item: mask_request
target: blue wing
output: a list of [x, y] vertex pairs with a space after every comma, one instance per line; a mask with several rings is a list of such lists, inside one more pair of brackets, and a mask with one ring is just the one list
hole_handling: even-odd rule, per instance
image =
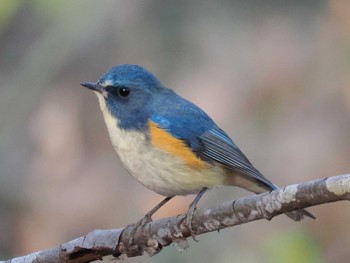
[[278, 188], [273, 184], [260, 173], [251, 163], [232, 140], [228, 137], [226, 133], [217, 127], [207, 131], [199, 136], [200, 143], [194, 147], [194, 151], [200, 156], [206, 157], [216, 161], [220, 163], [230, 170], [237, 173], [251, 178], [256, 180], [264, 185], [267, 189], [272, 190]]
[[238, 173], [262, 184], [268, 189], [273, 190], [277, 187], [264, 177], [250, 162], [224, 131], [219, 128], [206, 113], [192, 103], [184, 100], [177, 104], [173, 102], [167, 105], [176, 105], [176, 109], [169, 109], [172, 106], [164, 107], [156, 114], [152, 116], [151, 120], [161, 128], [169, 132], [173, 136], [184, 141], [199, 158], [208, 162], [217, 162], [221, 164], [229, 170]]

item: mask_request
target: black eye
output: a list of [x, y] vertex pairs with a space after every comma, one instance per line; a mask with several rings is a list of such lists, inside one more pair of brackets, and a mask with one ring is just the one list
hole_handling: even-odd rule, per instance
[[124, 99], [128, 98], [130, 96], [131, 92], [130, 88], [124, 87], [107, 86], [105, 89], [106, 91], [114, 97]]
[[121, 87], [116, 88], [118, 89], [118, 96], [121, 98], [127, 98], [130, 94], [131, 93], [129, 88]]

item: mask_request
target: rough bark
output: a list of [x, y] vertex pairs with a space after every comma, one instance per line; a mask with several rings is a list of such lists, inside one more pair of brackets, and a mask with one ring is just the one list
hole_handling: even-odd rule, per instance
[[[269, 193], [254, 195], [232, 201], [228, 201], [216, 207], [204, 209], [198, 209], [193, 216], [192, 229], [197, 235], [265, 218], [269, 220], [275, 216], [293, 210], [343, 200], [350, 200], [350, 174], [346, 174], [289, 186]], [[124, 255], [129, 257], [142, 255], [146, 251], [150, 256], [160, 252], [162, 248], [174, 243], [183, 249], [187, 247], [186, 238], [192, 236], [185, 222], [185, 215], [178, 216], [149, 222], [143, 228], [139, 227], [134, 234], [133, 247], [127, 246], [132, 237], [132, 225], [119, 229], [95, 230], [84, 236], [60, 245], [54, 248], [1, 262], [21, 263], [38, 262], [68, 262], [72, 263], [89, 262], [100, 259], [105, 256], [110, 255], [117, 257]]]

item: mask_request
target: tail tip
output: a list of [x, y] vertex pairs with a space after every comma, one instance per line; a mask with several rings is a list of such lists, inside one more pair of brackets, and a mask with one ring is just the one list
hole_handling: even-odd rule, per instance
[[306, 210], [304, 209], [298, 209], [300, 210], [290, 211], [292, 212], [287, 212], [286, 215], [290, 218], [295, 221], [300, 221], [304, 219], [306, 217], [313, 219], [318, 219], [315, 216]]

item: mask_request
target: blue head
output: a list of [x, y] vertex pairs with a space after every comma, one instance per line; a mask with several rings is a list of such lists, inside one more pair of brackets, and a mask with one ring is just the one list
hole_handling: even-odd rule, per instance
[[137, 65], [128, 64], [124, 64], [113, 67], [109, 70], [102, 76], [98, 82], [98, 84], [102, 85], [104, 84], [111, 85], [115, 87], [120, 87], [139, 88], [145, 90], [153, 90], [158, 88], [162, 86], [156, 77], [149, 72], [145, 69]]
[[95, 91], [100, 99], [104, 101], [108, 110], [118, 121], [119, 127], [126, 129], [135, 129], [139, 130], [145, 128], [146, 125], [150, 116], [156, 111], [154, 103], [160, 95], [161, 96], [177, 95], [162, 85], [155, 76], [140, 66], [128, 64], [124, 64], [112, 68], [99, 79], [97, 83], [81, 83], [81, 85]]

